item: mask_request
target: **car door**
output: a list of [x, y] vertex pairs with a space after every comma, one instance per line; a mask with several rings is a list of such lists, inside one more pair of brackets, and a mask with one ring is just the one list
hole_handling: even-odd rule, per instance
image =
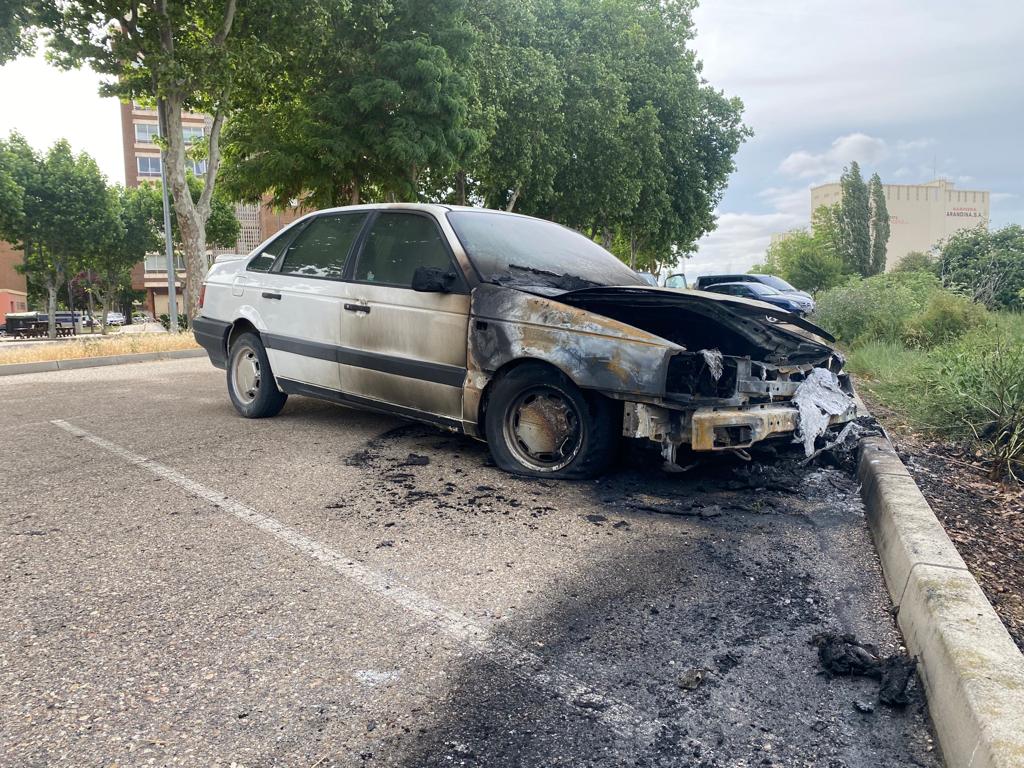
[[[341, 327], [342, 354], [340, 358], [342, 385], [345, 392], [356, 397], [446, 419], [461, 419], [463, 386], [465, 377], [470, 299], [467, 281], [434, 217], [425, 212], [387, 210], [376, 213], [368, 223], [350, 274], [349, 300], [344, 303]], [[418, 267], [433, 267], [452, 277], [444, 292], [413, 291], [413, 277]]]
[[277, 378], [301, 383], [327, 394], [337, 393], [341, 388], [337, 353], [341, 344], [340, 319], [348, 288], [343, 279], [348, 258], [367, 216], [365, 211], [323, 213], [309, 220], [290, 242], [271, 270], [261, 277], [259, 295], [259, 311], [266, 327], [263, 338], [271, 365]]

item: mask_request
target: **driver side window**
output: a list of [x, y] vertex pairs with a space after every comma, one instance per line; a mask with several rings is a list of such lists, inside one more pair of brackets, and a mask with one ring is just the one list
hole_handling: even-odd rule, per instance
[[360, 282], [406, 288], [411, 288], [415, 271], [420, 267], [431, 267], [455, 273], [457, 277], [453, 290], [460, 291], [465, 289], [461, 271], [456, 269], [447, 247], [437, 226], [429, 217], [399, 212], [386, 212], [380, 214], [370, 227], [356, 265], [354, 280]]

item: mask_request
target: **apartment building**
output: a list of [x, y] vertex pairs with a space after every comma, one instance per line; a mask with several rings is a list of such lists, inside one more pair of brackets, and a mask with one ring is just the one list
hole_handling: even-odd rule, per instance
[[[159, 147], [155, 140], [160, 135], [157, 110], [139, 102], [121, 102], [122, 131], [126, 186], [136, 186], [143, 183], [161, 183], [161, 157]], [[299, 210], [275, 211], [264, 205], [238, 203], [235, 207], [235, 213], [240, 225], [239, 239], [231, 252], [247, 253], [283, 226], [299, 216]], [[132, 289], [145, 292], [143, 310], [155, 316], [167, 313], [169, 308], [166, 261], [165, 254], [150, 255], [132, 270]], [[211, 119], [205, 115], [185, 112], [182, 116], [183, 133], [187, 142], [203, 138], [210, 129]], [[176, 287], [178, 311], [184, 311], [183, 295], [185, 278], [184, 264], [179, 257], [175, 266], [177, 276]], [[192, 161], [192, 170], [198, 177], [206, 173], [206, 161]], [[210, 244], [212, 256], [226, 251]]]
[[[956, 189], [952, 181], [938, 179], [924, 184], [884, 184], [883, 188], [890, 219], [890, 236], [887, 252], [887, 269], [891, 268], [907, 254], [913, 251], [927, 252], [943, 240], [959, 230], [987, 223], [989, 219], [990, 195], [988, 191]], [[823, 205], [831, 205], [842, 201], [842, 189], [838, 181], [811, 188], [811, 212]]]

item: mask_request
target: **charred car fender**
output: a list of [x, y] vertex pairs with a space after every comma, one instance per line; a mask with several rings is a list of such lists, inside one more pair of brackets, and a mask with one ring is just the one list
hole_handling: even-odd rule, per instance
[[480, 414], [481, 397], [494, 374], [510, 363], [521, 360], [541, 361], [557, 368], [583, 389], [592, 389], [617, 399], [657, 401], [664, 396], [669, 360], [684, 349], [676, 344], [616, 320], [563, 304], [555, 300], [509, 288], [485, 284], [473, 289], [468, 344], [468, 367], [464, 403], [465, 421], [475, 424]]

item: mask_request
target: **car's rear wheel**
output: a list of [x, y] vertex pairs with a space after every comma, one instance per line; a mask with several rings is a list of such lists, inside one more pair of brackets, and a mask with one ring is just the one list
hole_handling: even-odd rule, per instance
[[485, 417], [486, 437], [496, 464], [506, 471], [537, 477], [580, 479], [594, 476], [606, 469], [613, 459], [619, 440], [618, 410], [613, 402], [599, 395], [585, 393], [561, 372], [541, 364], [524, 364], [501, 376], [495, 383], [489, 397]]
[[258, 418], [271, 417], [279, 413], [287, 400], [287, 394], [279, 391], [275, 383], [264, 345], [256, 334], [247, 332], [239, 335], [230, 346], [227, 379], [229, 395], [234, 406], [239, 414], [247, 418]]

